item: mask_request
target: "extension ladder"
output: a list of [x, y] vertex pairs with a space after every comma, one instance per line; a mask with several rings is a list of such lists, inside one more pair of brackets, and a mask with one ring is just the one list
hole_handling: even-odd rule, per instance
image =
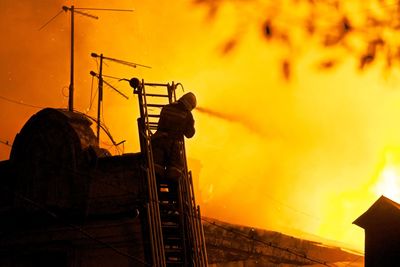
[[171, 266], [186, 266], [201, 267], [208, 266], [203, 228], [201, 222], [200, 206], [196, 206], [194, 195], [192, 176], [188, 170], [187, 165], [184, 140], [180, 141], [180, 151], [183, 158], [184, 166], [184, 172], [178, 184], [164, 179], [159, 179], [155, 176], [153, 157], [151, 146], [151, 137], [157, 129], [158, 121], [162, 107], [165, 105], [176, 101], [176, 84], [145, 83], [144, 80], [140, 81], [134, 78], [130, 83], [134, 89], [134, 93], [138, 95], [140, 114], [138, 121], [141, 150], [144, 155], [144, 168], [147, 178], [148, 199], [147, 206], [147, 225], [150, 239], [151, 259], [153, 266], [167, 267]]

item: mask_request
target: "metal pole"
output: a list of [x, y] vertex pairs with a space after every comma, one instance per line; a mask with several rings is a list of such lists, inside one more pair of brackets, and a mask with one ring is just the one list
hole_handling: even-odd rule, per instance
[[68, 104], [69, 111], [73, 111], [73, 107], [74, 89], [74, 6], [72, 5], [70, 9], [71, 15], [71, 62], [70, 77], [69, 96], [69, 106]]
[[99, 74], [98, 93], [98, 101], [97, 126], [97, 139], [99, 145], [100, 143], [100, 131], [101, 113], [101, 104], [103, 97], [103, 81], [102, 72], [103, 58], [103, 54], [101, 54], [100, 57], [100, 65]]

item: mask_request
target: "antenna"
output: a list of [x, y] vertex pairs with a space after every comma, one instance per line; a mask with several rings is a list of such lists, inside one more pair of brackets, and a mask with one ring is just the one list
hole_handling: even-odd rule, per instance
[[[102, 73], [102, 66], [100, 63], [100, 69], [99, 74], [98, 74], [93, 71], [90, 72], [90, 76], [91, 75], [95, 77], [99, 80], [98, 85], [98, 98], [97, 117], [97, 138], [98, 144], [100, 141], [100, 131], [101, 113], [101, 105], [103, 98], [103, 83], [105, 84], [118, 93], [126, 99], [130, 99], [127, 96], [117, 89], [107, 82], [108, 81], [103, 80]], [[101, 64], [103, 59], [101, 53], [100, 58], [100, 59]]]
[[[102, 56], [104, 57], [102, 58], [108, 60], [124, 65], [129, 66], [134, 68], [141, 67], [148, 68], [152, 68], [149, 66], [140, 64], [132, 62], [122, 60], [109, 57]], [[95, 58], [101, 57], [99, 55], [95, 53], [91, 53], [91, 56]]]
[[99, 81], [98, 84], [98, 96], [97, 117], [97, 137], [98, 143], [100, 140], [100, 132], [101, 110], [101, 104], [103, 97], [103, 82], [105, 83], [115, 91], [127, 99], [128, 99], [128, 97], [115, 88], [105, 81], [103, 79], [103, 60], [108, 60], [134, 68], [141, 67], [150, 68], [152, 67], [132, 62], [130, 62], [122, 60], [109, 57], [106, 57], [102, 54], [99, 55], [95, 53], [91, 53], [92, 58], [100, 58], [99, 74], [98, 75], [94, 72], [92, 71], [89, 73], [93, 76], [97, 77]]
[[128, 12], [132, 12], [135, 10], [121, 9], [116, 9], [94, 8], [78, 8], [71, 4], [71, 7], [63, 6], [61, 11], [54, 16], [39, 29], [40, 30], [46, 26], [58, 16], [63, 11], [71, 13], [71, 36], [70, 58], [71, 62], [70, 71], [70, 78], [69, 93], [68, 110], [73, 111], [74, 88], [74, 17], [75, 13], [81, 15], [95, 19], [98, 19], [99, 17], [80, 11], [81, 10], [86, 10], [107, 11]]
[[68, 107], [69, 111], [73, 111], [74, 90], [74, 15], [75, 13], [89, 17], [94, 19], [98, 19], [98, 17], [90, 14], [75, 10], [74, 4], [70, 7], [64, 6], [61, 8], [66, 12], [70, 11], [71, 17], [71, 32], [70, 43], [71, 41], [70, 48], [70, 79], [69, 92], [69, 96]]

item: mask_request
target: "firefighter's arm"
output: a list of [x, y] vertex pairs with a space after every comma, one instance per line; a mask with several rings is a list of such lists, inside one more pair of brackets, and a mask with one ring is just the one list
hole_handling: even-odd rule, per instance
[[194, 119], [191, 113], [188, 113], [188, 119], [186, 125], [185, 131], [184, 133], [185, 137], [190, 138], [194, 136], [195, 132], [194, 123]]

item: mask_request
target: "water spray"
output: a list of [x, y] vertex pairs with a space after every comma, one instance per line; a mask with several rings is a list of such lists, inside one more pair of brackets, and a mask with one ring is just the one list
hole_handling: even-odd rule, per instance
[[204, 114], [220, 119], [224, 120], [228, 122], [235, 123], [239, 124], [244, 127], [248, 130], [258, 135], [263, 136], [265, 135], [265, 132], [256, 124], [250, 120], [246, 117], [238, 114], [233, 114], [215, 110], [213, 109], [202, 107], [197, 107], [196, 110]]

